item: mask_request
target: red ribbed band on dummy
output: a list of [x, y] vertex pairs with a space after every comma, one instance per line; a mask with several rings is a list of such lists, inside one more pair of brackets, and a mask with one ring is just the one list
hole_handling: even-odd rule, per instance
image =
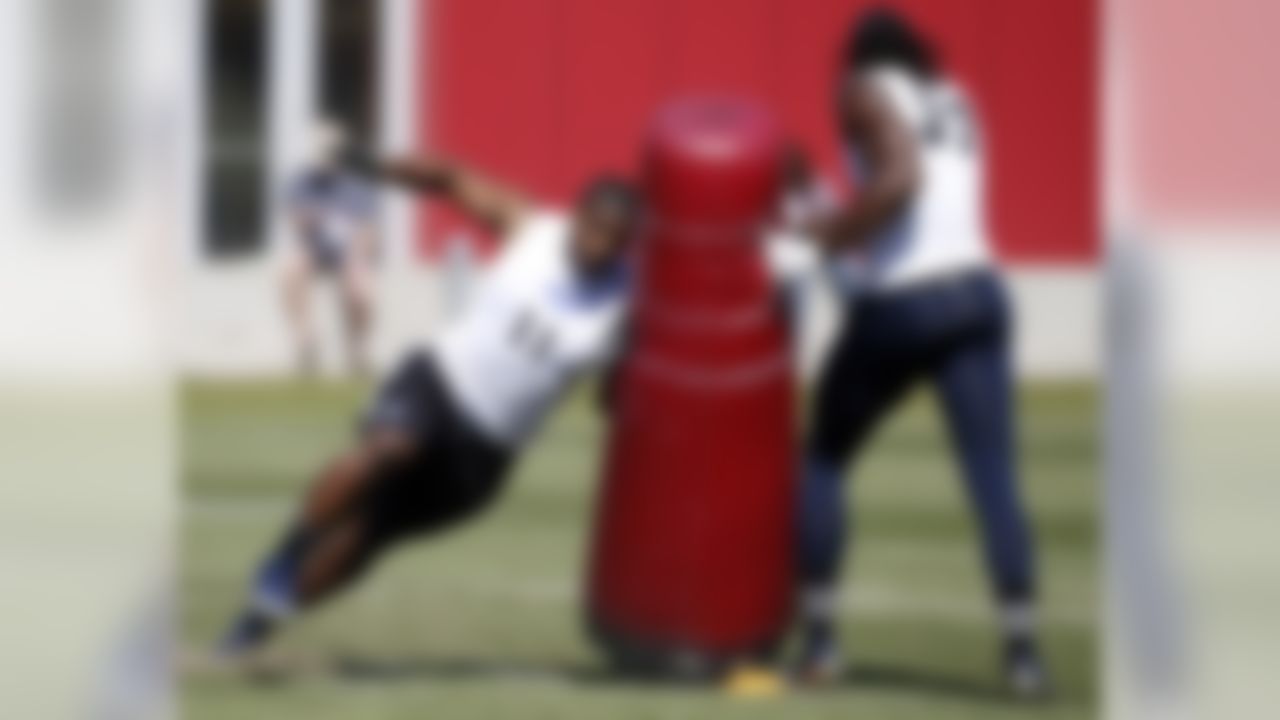
[[651, 218], [642, 247], [628, 352], [619, 369], [590, 573], [589, 612], [594, 631], [617, 661], [654, 668], [710, 668], [727, 661], [770, 651], [781, 637], [790, 614], [792, 594], [795, 463], [793, 391], [786, 330], [766, 271], [761, 229], [776, 203], [781, 135], [771, 117], [756, 105], [732, 99], [705, 98], [679, 101], [659, 113], [645, 147], [644, 184]]

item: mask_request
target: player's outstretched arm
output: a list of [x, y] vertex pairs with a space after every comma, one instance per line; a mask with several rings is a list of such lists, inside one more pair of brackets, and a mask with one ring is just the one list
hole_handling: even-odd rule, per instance
[[912, 197], [919, 183], [919, 151], [916, 138], [910, 127], [895, 114], [884, 96], [864, 79], [855, 79], [842, 89], [837, 100], [837, 111], [845, 139], [858, 149], [866, 166], [867, 184], [862, 187], [855, 200], [834, 214], [820, 221], [812, 231], [826, 248], [835, 249], [861, 246], [884, 223], [896, 215]]
[[522, 193], [463, 164], [437, 155], [418, 155], [355, 162], [364, 172], [384, 180], [421, 192], [432, 194], [455, 205], [463, 212], [501, 236], [516, 225], [530, 210], [531, 204]]

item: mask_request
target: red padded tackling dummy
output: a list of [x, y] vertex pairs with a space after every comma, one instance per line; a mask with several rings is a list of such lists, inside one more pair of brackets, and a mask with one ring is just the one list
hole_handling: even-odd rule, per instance
[[779, 640], [789, 616], [792, 587], [795, 454], [791, 372], [786, 331], [765, 265], [761, 228], [775, 206], [781, 137], [769, 114], [750, 103], [726, 99], [692, 99], [672, 104], [659, 113], [645, 147], [644, 180], [651, 221], [642, 244], [629, 348], [616, 377], [611, 431], [593, 550], [589, 590], [589, 616], [596, 635], [619, 663], [649, 669], [711, 670], [726, 661], [769, 652]]

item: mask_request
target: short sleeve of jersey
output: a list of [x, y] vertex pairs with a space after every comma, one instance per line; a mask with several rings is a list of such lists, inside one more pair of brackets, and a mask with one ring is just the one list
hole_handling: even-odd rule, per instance
[[567, 244], [570, 227], [570, 222], [567, 213], [552, 209], [540, 209], [530, 214], [517, 224], [515, 228], [507, 235], [505, 242], [513, 253], [523, 256], [555, 252]]

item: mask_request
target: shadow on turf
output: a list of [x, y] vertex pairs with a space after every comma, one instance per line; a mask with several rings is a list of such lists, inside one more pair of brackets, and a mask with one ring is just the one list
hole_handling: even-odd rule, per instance
[[909, 691], [914, 694], [926, 694], [971, 700], [996, 702], [1009, 700], [1008, 693], [1001, 688], [972, 679], [938, 674], [894, 666], [870, 664], [860, 664], [845, 674], [841, 687], [852, 689], [860, 688]]
[[[516, 680], [549, 681], [592, 686], [664, 687], [674, 689], [693, 686], [686, 683], [639, 678], [615, 673], [602, 666], [562, 663], [527, 663], [474, 659], [424, 658], [378, 659], [343, 657], [332, 666], [336, 675], [349, 681], [388, 682], [466, 680]], [[1010, 699], [1000, 688], [974, 680], [885, 665], [861, 664], [843, 676], [839, 689], [850, 690], [865, 689], [901, 691], [976, 701], [1000, 702]]]
[[507, 679], [542, 679], [576, 683], [602, 682], [609, 678], [608, 673], [601, 668], [563, 663], [527, 663], [478, 659], [426, 658], [375, 659], [348, 656], [339, 659], [334, 666], [334, 673], [346, 680], [384, 682], [434, 680]]

